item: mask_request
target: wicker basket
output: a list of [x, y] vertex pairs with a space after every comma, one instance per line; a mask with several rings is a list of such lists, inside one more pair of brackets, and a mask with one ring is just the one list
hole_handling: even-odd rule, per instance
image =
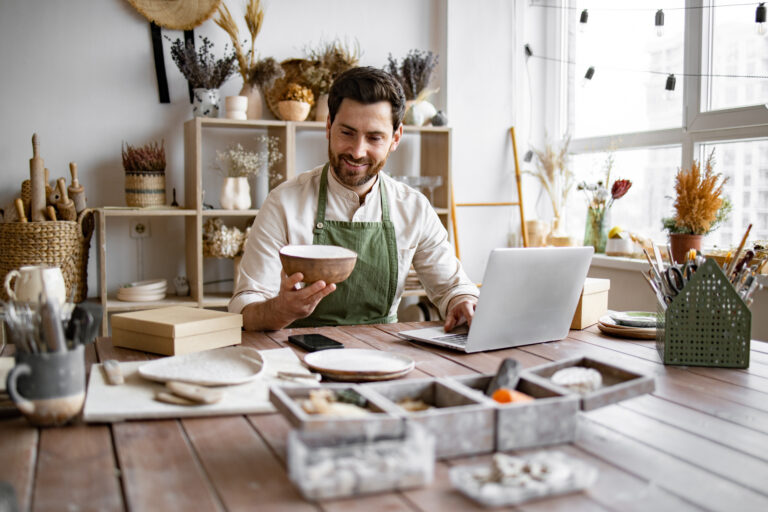
[[166, 186], [164, 173], [138, 173], [126, 171], [125, 187], [126, 199], [126, 205], [133, 207], [162, 206], [166, 204]]
[[[307, 59], [287, 59], [280, 64], [285, 74], [283, 77], [276, 79], [272, 86], [266, 90], [264, 95], [266, 103], [270, 111], [277, 119], [281, 119], [277, 103], [281, 101], [286, 90], [291, 83], [296, 83], [311, 88], [303, 77], [303, 70], [311, 63]], [[314, 119], [314, 100], [310, 105], [311, 107], [307, 117]], [[312, 90], [315, 97], [319, 96], [318, 91]]]
[[[74, 302], [80, 302], [87, 297], [87, 267], [91, 237], [94, 229], [93, 213], [91, 209], [87, 209], [79, 214], [77, 221], [16, 222], [0, 223], [0, 275], [3, 281], [8, 272], [26, 265], [47, 265], [60, 267], [63, 275], [68, 298], [74, 289]], [[9, 300], [4, 287], [0, 287], [0, 296], [4, 300]]]

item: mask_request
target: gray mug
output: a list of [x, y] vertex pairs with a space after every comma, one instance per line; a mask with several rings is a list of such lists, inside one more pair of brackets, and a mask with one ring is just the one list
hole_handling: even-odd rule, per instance
[[34, 354], [23, 352], [15, 353], [15, 365], [8, 374], [6, 386], [10, 397], [17, 407], [33, 424], [41, 426], [63, 425], [76, 416], [82, 408], [85, 397], [85, 368], [84, 347], [79, 345], [75, 348], [65, 352], [55, 352]]

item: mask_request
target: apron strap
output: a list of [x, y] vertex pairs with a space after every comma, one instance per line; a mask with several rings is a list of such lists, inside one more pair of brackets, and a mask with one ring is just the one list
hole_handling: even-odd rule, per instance
[[[322, 232], [324, 225], [327, 200], [328, 177], [327, 177], [329, 166], [329, 162], [327, 162], [323, 168], [321, 175], [318, 198], [318, 207], [317, 207], [315, 223], [313, 230], [315, 240]], [[316, 239], [314, 243], [317, 243]]]

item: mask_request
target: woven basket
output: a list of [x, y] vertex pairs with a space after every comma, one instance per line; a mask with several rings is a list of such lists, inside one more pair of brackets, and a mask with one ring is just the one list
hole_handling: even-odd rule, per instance
[[[26, 265], [44, 265], [57, 266], [62, 270], [68, 298], [74, 289], [73, 301], [82, 302], [87, 296], [87, 267], [91, 237], [94, 229], [93, 211], [87, 208], [79, 214], [77, 221], [13, 222], [0, 224], [0, 275], [3, 281], [8, 272]], [[0, 296], [4, 300], [9, 300], [4, 287], [0, 287]]]
[[[276, 119], [281, 119], [278, 104], [282, 99], [285, 91], [291, 83], [296, 83], [311, 88], [303, 77], [303, 69], [311, 62], [305, 59], [295, 59], [289, 59], [280, 63], [285, 73], [283, 77], [276, 79], [271, 87], [264, 91], [264, 98], [269, 109]], [[313, 100], [308, 117], [314, 119], [314, 102]], [[312, 90], [315, 97], [319, 96], [318, 91]]]
[[126, 199], [126, 205], [133, 207], [162, 206], [166, 204], [166, 186], [164, 173], [135, 173], [126, 171], [125, 187]]

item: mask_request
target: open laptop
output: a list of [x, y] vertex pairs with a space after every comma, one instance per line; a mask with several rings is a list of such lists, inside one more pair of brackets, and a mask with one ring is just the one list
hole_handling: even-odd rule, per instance
[[470, 353], [488, 350], [493, 350], [562, 339], [567, 336], [586, 277], [594, 249], [590, 247], [553, 247], [549, 248], [524, 248], [494, 249], [490, 253], [483, 280], [483, 284], [471, 328], [445, 333], [442, 326], [398, 332], [400, 336], [410, 340], [434, 344]]

